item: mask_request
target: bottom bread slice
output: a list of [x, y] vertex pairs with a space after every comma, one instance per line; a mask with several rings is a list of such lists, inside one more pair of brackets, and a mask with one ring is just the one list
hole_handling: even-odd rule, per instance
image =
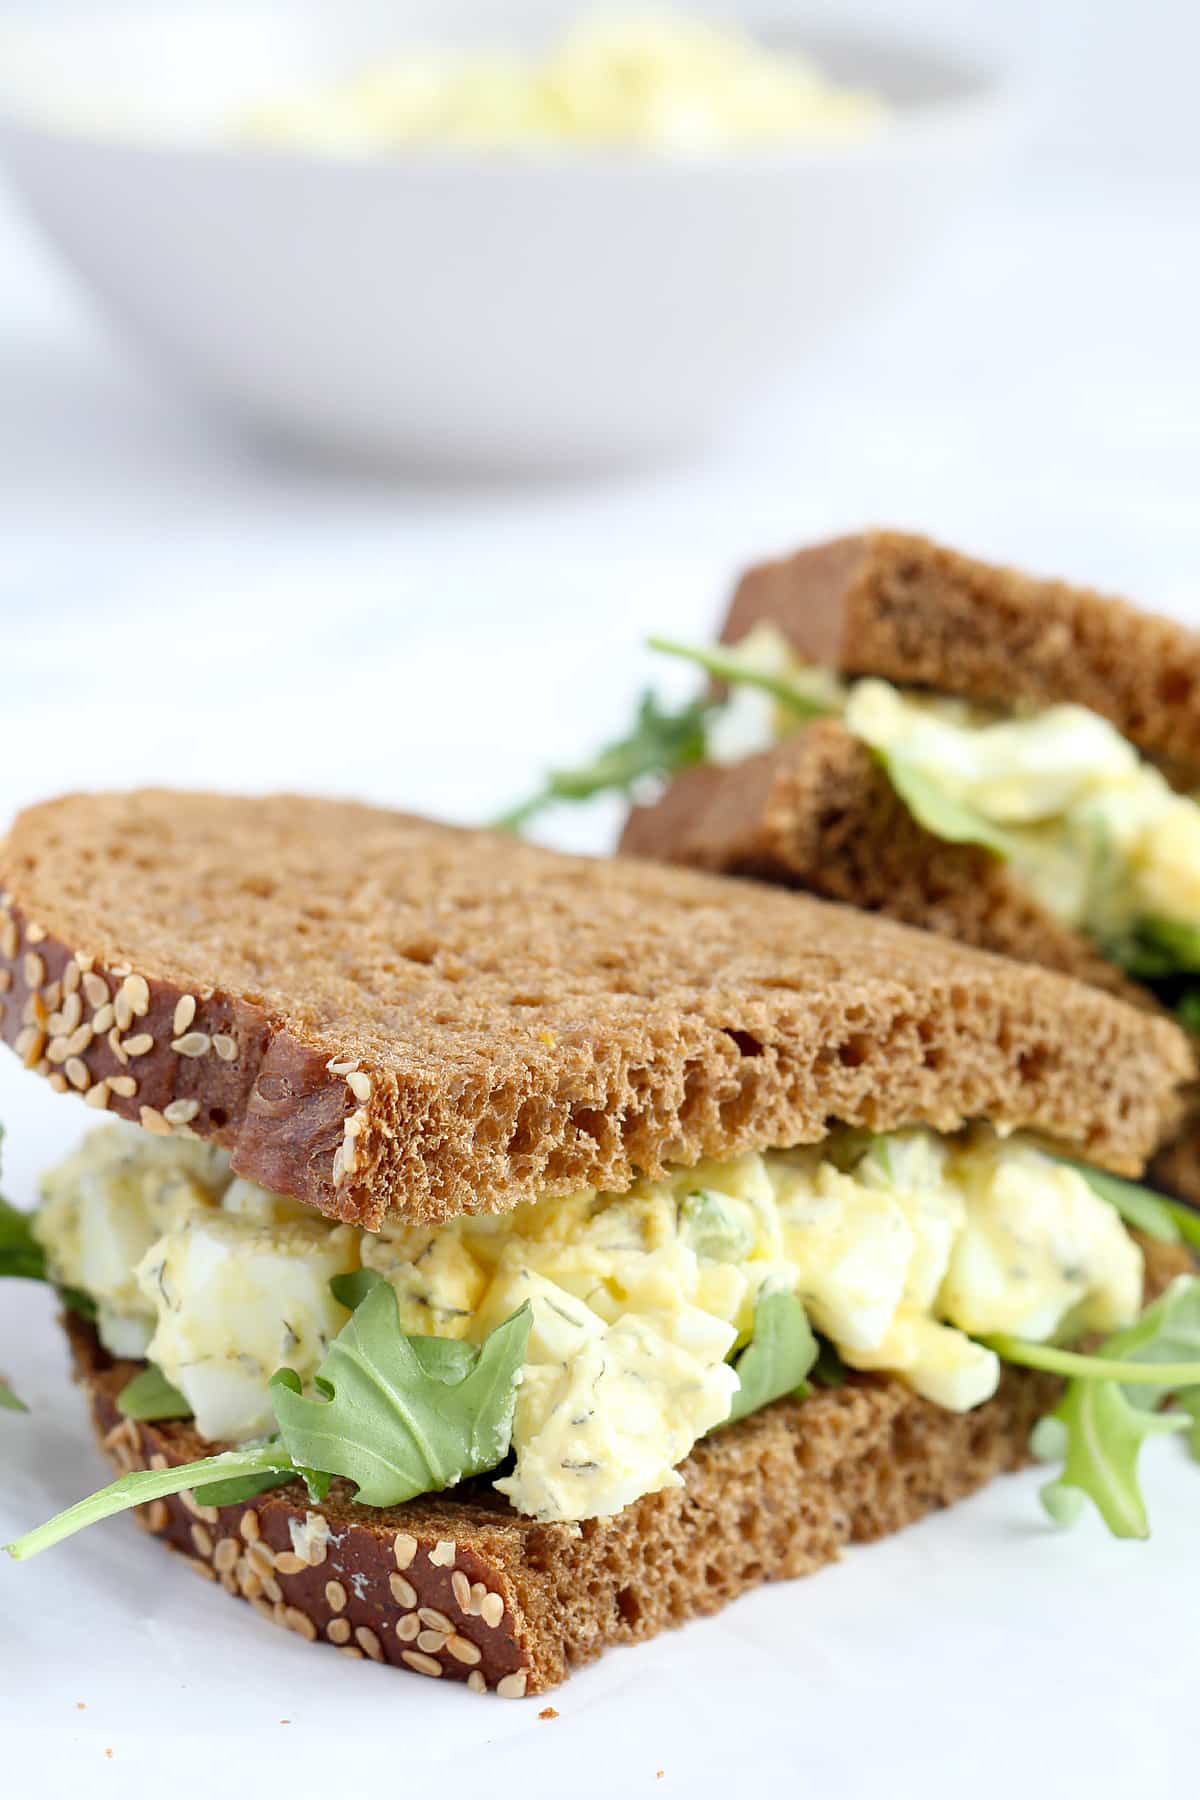
[[[681, 1468], [684, 1486], [644, 1497], [613, 1518], [541, 1525], [517, 1514], [483, 1481], [387, 1510], [357, 1506], [339, 1481], [317, 1513], [300, 1483], [268, 1491], [243, 1505], [209, 1508], [188, 1492], [138, 1508], [139, 1523], [266, 1619], [348, 1653], [510, 1697], [542, 1692], [611, 1646], [637, 1642], [720, 1608], [760, 1582], [799, 1577], [835, 1560], [846, 1544], [875, 1540], [975, 1492], [996, 1475], [1024, 1466], [1030, 1427], [1054, 1404], [1060, 1384], [1052, 1377], [1008, 1368], [995, 1398], [967, 1414], [953, 1414], [920, 1398], [896, 1379], [854, 1375], [841, 1387], [775, 1405], [700, 1442]], [[188, 1423], [135, 1423], [121, 1418], [116, 1398], [141, 1364], [112, 1361], [89, 1325], [72, 1315], [65, 1322], [102, 1449], [119, 1471], [173, 1464], [213, 1452]], [[1183, 1250], [1149, 1245], [1146, 1293], [1155, 1294], [1190, 1261]]]
[[[1157, 1009], [1151, 991], [1126, 977], [1076, 932], [1059, 923], [1034, 900], [996, 857], [977, 845], [944, 842], [916, 822], [870, 751], [835, 720], [820, 720], [775, 747], [731, 766], [699, 765], [678, 775], [658, 801], [632, 809], [621, 840], [621, 853], [800, 889], [1003, 955], [1066, 973], [1147, 1009]], [[1177, 1136], [1150, 1166], [1153, 1181], [1187, 1200], [1200, 1205], [1200, 1100], [1194, 1097]]]

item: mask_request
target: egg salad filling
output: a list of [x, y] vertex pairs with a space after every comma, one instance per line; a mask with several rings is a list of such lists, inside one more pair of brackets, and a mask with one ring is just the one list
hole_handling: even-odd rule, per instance
[[115, 1356], [146, 1357], [173, 1388], [205, 1438], [239, 1445], [272, 1432], [280, 1402], [275, 1371], [292, 1370], [296, 1396], [323, 1392], [318, 1374], [342, 1341], [356, 1293], [368, 1284], [389, 1289], [402, 1332], [466, 1366], [517, 1315], [529, 1321], [515, 1376], [510, 1453], [495, 1484], [519, 1512], [540, 1520], [576, 1520], [618, 1512], [638, 1497], [681, 1482], [677, 1469], [698, 1439], [736, 1414], [738, 1352], [752, 1341], [765, 1297], [789, 1296], [848, 1368], [896, 1375], [936, 1405], [965, 1412], [996, 1391], [1000, 1359], [976, 1338], [1005, 1333], [1037, 1343], [1128, 1326], [1141, 1308], [1143, 1258], [1118, 1213], [1080, 1173], [1019, 1136], [1004, 1139], [982, 1126], [948, 1139], [920, 1127], [876, 1137], [840, 1131], [816, 1148], [750, 1154], [677, 1172], [619, 1195], [591, 1191], [434, 1226], [391, 1223], [376, 1235], [330, 1221], [234, 1176], [222, 1152], [181, 1136], [163, 1140], [122, 1124], [100, 1128], [46, 1178], [33, 1229], [55, 1283], [91, 1296], [102, 1341]]
[[867, 137], [883, 123], [887, 109], [877, 97], [835, 84], [808, 57], [762, 47], [744, 31], [665, 13], [585, 17], [540, 56], [493, 49], [454, 52], [423, 49], [367, 70], [326, 90], [263, 101], [246, 116], [242, 128], [255, 139], [351, 155], [429, 143], [462, 147], [624, 145], [662, 154], [695, 154], [731, 147], [794, 140], [833, 142]]
[[729, 684], [723, 702], [699, 701], [674, 716], [647, 700], [634, 735], [598, 757], [590, 769], [553, 777], [544, 792], [505, 821], [519, 826], [555, 798], [573, 798], [616, 785], [631, 790], [646, 776], [668, 776], [692, 762], [732, 763], [781, 741], [818, 716], [833, 716], [873, 751], [916, 820], [937, 837], [982, 845], [1005, 860], [1039, 905], [1062, 923], [1086, 935], [1111, 962], [1154, 987], [1190, 1027], [1200, 1032], [1200, 988], [1187, 979], [1200, 974], [1200, 803], [1177, 789], [1103, 717], [1073, 703], [1003, 714], [928, 692], [903, 689], [877, 677], [843, 680], [831, 670], [801, 663], [777, 627], [761, 622], [733, 647], [707, 650], [651, 639], [653, 647], [691, 660]]

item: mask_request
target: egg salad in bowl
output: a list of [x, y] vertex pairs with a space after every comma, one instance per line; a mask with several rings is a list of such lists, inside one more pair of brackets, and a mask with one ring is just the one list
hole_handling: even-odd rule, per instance
[[515, 1317], [529, 1322], [512, 1379], [511, 1452], [486, 1467], [516, 1511], [540, 1521], [575, 1521], [617, 1513], [639, 1497], [681, 1482], [677, 1469], [699, 1439], [748, 1411], [749, 1356], [773, 1307], [804, 1351], [784, 1364], [755, 1403], [799, 1389], [820, 1353], [826, 1379], [891, 1374], [939, 1407], [968, 1412], [996, 1392], [1002, 1360], [991, 1339], [1046, 1345], [1130, 1326], [1142, 1307], [1143, 1256], [1117, 1210], [1086, 1175], [1018, 1135], [1005, 1139], [984, 1126], [947, 1138], [923, 1127], [876, 1137], [841, 1131], [816, 1148], [749, 1154], [638, 1183], [623, 1195], [590, 1191], [433, 1226], [390, 1222], [377, 1235], [332, 1222], [232, 1175], [224, 1153], [185, 1139], [157, 1139], [131, 1125], [101, 1127], [47, 1177], [33, 1228], [55, 1283], [91, 1299], [101, 1340], [115, 1357], [145, 1357], [205, 1439], [245, 1445], [273, 1431], [279, 1368], [308, 1393], [350, 1325], [357, 1297], [383, 1289], [410, 1341], [466, 1357], [494, 1342]]

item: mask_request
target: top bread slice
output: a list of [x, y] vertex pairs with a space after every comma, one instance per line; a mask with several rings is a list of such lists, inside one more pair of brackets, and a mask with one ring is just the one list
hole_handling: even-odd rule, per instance
[[1097, 990], [809, 898], [629, 859], [587, 860], [355, 804], [291, 797], [244, 798], [149, 791], [64, 797], [19, 815], [0, 854], [1, 1030], [29, 1067], [152, 1130], [186, 1129], [229, 1146], [237, 1173], [371, 1229], [392, 1209], [429, 1221], [595, 1186], [621, 1190], [638, 1174], [749, 1150], [819, 1141], [836, 1121], [881, 1130], [919, 1121], [947, 1131], [974, 1117], [1036, 1131], [1113, 1170], [1136, 1172], [1177, 1111], [1177, 1089], [1192, 1067], [1183, 1034]]
[[721, 634], [724, 642], [738, 642], [757, 622], [770, 621], [788, 638], [802, 659], [853, 675], [873, 675], [998, 707], [1075, 702], [1103, 716], [1144, 753], [1193, 771], [1200, 767], [1200, 634], [1099, 593], [978, 561], [918, 536], [877, 529], [829, 542], [750, 569], [738, 585]]

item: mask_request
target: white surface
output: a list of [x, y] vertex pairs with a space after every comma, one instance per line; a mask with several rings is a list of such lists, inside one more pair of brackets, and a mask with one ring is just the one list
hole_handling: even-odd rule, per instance
[[[188, 31], [182, 55], [155, 4], [65, 27], [54, 11], [28, 34], [37, 55], [4, 57], [0, 149], [36, 216], [134, 344], [256, 431], [372, 459], [500, 469], [610, 464], [702, 448], [780, 375], [823, 345], [846, 319], [878, 305], [977, 194], [1012, 141], [1013, 107], [969, 69], [902, 48], [831, 50], [825, 59], [842, 79], [882, 91], [893, 108], [885, 129], [865, 142], [668, 160], [595, 149], [545, 155], [416, 149], [357, 160], [237, 144], [233, 132], [246, 97], [292, 81], [290, 47], [309, 44], [320, 65], [373, 66], [403, 32], [437, 34], [442, 7], [425, 4], [214, 10], [208, 28]], [[128, 136], [87, 129], [99, 81], [136, 91], [135, 72], [147, 101], [129, 106]], [[485, 39], [495, 29], [484, 6], [458, 6]], [[167, 59], [172, 78], [163, 94], [152, 74]]]
[[[1195, 8], [1160, 8], [1154, 81], [1139, 75], [1138, 10], [1091, 2], [1061, 44], [1070, 126], [993, 205], [979, 209], [903, 304], [786, 383], [706, 462], [655, 477], [539, 488], [396, 486], [260, 459], [123, 360], [31, 237], [0, 207], [0, 620], [7, 660], [0, 730], [0, 813], [62, 786], [145, 779], [344, 788], [471, 818], [521, 791], [542, 759], [572, 757], [626, 718], [645, 630], [703, 631], [744, 558], [871, 519], [893, 520], [1038, 567], [1106, 583], [1200, 623], [1200, 258], [1188, 30]], [[1033, 1478], [1002, 1482], [976, 1501], [803, 1584], [754, 1595], [713, 1622], [604, 1661], [552, 1696], [559, 1720], [316, 1653], [233, 1608], [120, 1520], [22, 1569], [0, 1567], [0, 1786], [17, 1796], [210, 1794], [371, 1792], [398, 1785], [425, 1798], [436, 1780], [499, 1793], [740, 1795], [776, 1782], [829, 1797], [1176, 1796], [1195, 1786], [1196, 1470], [1173, 1443], [1147, 1458], [1155, 1535], [1149, 1546], [1111, 1544], [1093, 1527], [1061, 1538], [1042, 1527]], [[0, 1360], [36, 1408], [29, 1420], [0, 1415], [2, 1530], [24, 1525], [103, 1478], [41, 1296], [0, 1293]], [[93, 1121], [0, 1058], [6, 1193], [28, 1203], [37, 1168]], [[565, 817], [557, 835], [600, 845], [608, 821]], [[1083, 107], [1080, 69], [1101, 97]]]

